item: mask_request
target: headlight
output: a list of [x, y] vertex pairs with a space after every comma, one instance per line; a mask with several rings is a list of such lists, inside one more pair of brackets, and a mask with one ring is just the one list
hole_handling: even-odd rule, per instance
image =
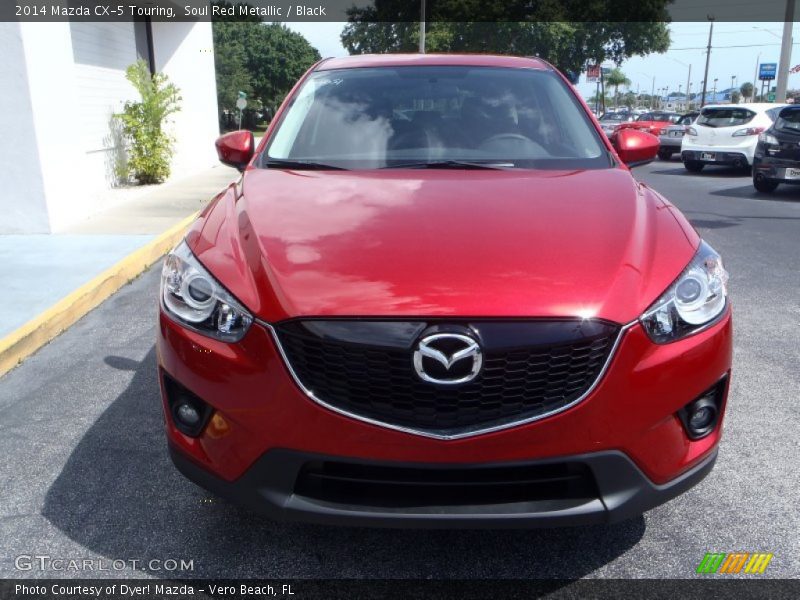
[[693, 127], [688, 127], [686, 130], [686, 134], [692, 136], [696, 136], [698, 135], [697, 130]]
[[244, 336], [253, 320], [252, 316], [214, 279], [192, 254], [185, 242], [181, 242], [166, 258], [163, 266], [160, 293], [163, 307], [168, 315], [180, 324], [201, 334], [227, 342], [238, 342]]
[[653, 342], [662, 344], [678, 340], [697, 331], [713, 321], [724, 311], [727, 301], [727, 288], [728, 274], [723, 266], [721, 258], [707, 243], [701, 242], [700, 247], [692, 260], [680, 276], [654, 304], [640, 317], [640, 321]]

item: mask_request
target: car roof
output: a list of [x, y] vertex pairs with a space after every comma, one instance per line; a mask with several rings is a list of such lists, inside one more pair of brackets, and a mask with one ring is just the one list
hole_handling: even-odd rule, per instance
[[471, 66], [517, 68], [544, 70], [553, 70], [552, 66], [539, 58], [480, 54], [364, 54], [326, 59], [319, 63], [316, 70], [328, 70], [349, 68], [413, 66]]
[[790, 106], [790, 104], [776, 103], [747, 103], [745, 104], [709, 104], [703, 107], [703, 109], [710, 108], [744, 108], [756, 111], [764, 112], [773, 108], [780, 108]]

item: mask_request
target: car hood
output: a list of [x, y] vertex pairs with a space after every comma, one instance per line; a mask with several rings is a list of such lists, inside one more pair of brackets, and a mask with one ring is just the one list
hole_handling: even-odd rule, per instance
[[625, 168], [580, 171], [478, 170], [289, 171], [272, 169], [251, 169], [209, 207], [187, 237], [192, 250], [213, 275], [261, 319], [271, 322], [299, 316], [392, 316], [597, 317], [623, 323], [637, 318], [667, 287], [691, 259], [699, 241], [695, 232], [672, 206], [648, 187], [638, 184]]

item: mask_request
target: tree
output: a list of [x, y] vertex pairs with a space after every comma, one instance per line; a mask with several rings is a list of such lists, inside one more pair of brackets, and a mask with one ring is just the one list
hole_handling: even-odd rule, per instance
[[311, 65], [320, 59], [318, 51], [310, 45], [304, 37], [279, 23], [261, 23], [257, 18], [243, 21], [236, 18], [215, 19], [212, 25], [214, 41], [218, 103], [220, 111], [237, 111], [235, 104], [240, 91], [247, 93], [250, 106], [259, 105], [275, 109], [295, 83]]
[[731, 93], [730, 97], [731, 99], [731, 103], [736, 104], [738, 104], [741, 100], [741, 92], [737, 90], [735, 90]]
[[[537, 55], [547, 60], [563, 71], [581, 72], [588, 62], [599, 64], [606, 60], [619, 64], [628, 57], [666, 51], [669, 46], [667, 0], [622, 0], [613, 3], [599, 2], [530, 2], [526, 0], [510, 0], [501, 3], [458, 0], [441, 0], [428, 6], [426, 34], [426, 49], [431, 52], [486, 52], [528, 56]], [[376, 0], [372, 6], [348, 8], [348, 22], [341, 35], [343, 45], [352, 54], [398, 52], [415, 52], [418, 46], [419, 32], [419, 3], [405, 0]], [[637, 22], [626, 22], [632, 15], [636, 15]]]
[[754, 93], [754, 88], [753, 84], [749, 82], [745, 82], [740, 86], [739, 90], [742, 96], [748, 100], [752, 98]]
[[611, 98], [607, 96], [603, 97], [601, 93], [596, 92], [587, 100], [587, 104], [591, 107], [599, 106], [602, 107], [611, 104]]
[[630, 91], [629, 91], [623, 95], [622, 99], [622, 103], [629, 108], [634, 108], [638, 102], [638, 98], [636, 94]]
[[617, 107], [619, 98], [619, 87], [624, 85], [628, 86], [632, 83], [619, 68], [612, 69], [606, 78], [606, 82], [609, 86], [613, 86], [615, 91], [614, 94], [614, 103]]
[[132, 175], [141, 184], [161, 183], [169, 176], [173, 141], [163, 128], [168, 116], [180, 110], [181, 97], [177, 88], [169, 82], [167, 76], [161, 73], [151, 74], [148, 65], [141, 59], [127, 67], [126, 77], [140, 95], [141, 101], [127, 101], [118, 117], [122, 124], [122, 132], [128, 143], [127, 160], [116, 167], [118, 177], [125, 182]]
[[215, 64], [218, 104], [220, 110], [234, 111], [239, 91], [245, 92], [248, 96], [252, 95], [251, 75], [245, 66], [247, 61], [245, 49], [242, 44], [234, 40], [215, 44]]

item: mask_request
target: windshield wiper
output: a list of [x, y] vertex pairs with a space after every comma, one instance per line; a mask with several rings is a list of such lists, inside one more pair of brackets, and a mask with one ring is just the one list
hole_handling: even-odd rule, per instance
[[385, 169], [476, 169], [503, 170], [515, 167], [514, 163], [510, 162], [496, 161], [477, 162], [454, 160], [437, 160], [435, 161], [420, 161], [390, 164], [380, 168]]
[[303, 160], [279, 159], [270, 158], [264, 161], [263, 165], [268, 168], [282, 168], [296, 170], [348, 170], [343, 167], [316, 162]]

